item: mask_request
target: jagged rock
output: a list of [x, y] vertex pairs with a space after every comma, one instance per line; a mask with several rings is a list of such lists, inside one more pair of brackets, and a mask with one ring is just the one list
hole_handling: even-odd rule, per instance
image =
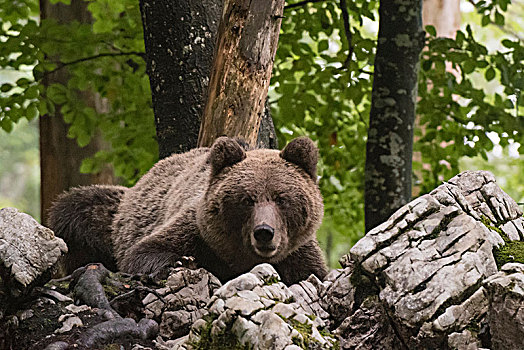
[[[504, 233], [503, 227], [513, 227], [518, 235], [513, 234], [513, 238], [522, 239], [524, 231], [522, 225], [522, 213], [515, 202], [496, 186], [494, 177], [486, 171], [461, 173], [429, 194], [420, 197], [398, 210], [389, 220], [372, 230], [351, 249], [350, 258], [361, 268], [361, 275], [369, 279], [378, 288], [380, 301], [391, 318], [392, 325], [397, 331], [401, 341], [407, 348], [432, 348], [447, 347], [449, 340], [447, 336], [454, 332], [461, 332], [485, 317], [487, 310], [487, 301], [482, 284], [484, 279], [496, 273], [497, 267], [492, 251], [505, 245], [503, 237], [497, 231]], [[348, 332], [345, 327], [347, 337], [360, 336], [359, 332]]]
[[[127, 349], [186, 350], [197, 348], [218, 349], [246, 347], [256, 349], [283, 349], [287, 350], [337, 348], [348, 349], [521, 349], [524, 330], [524, 264], [506, 264], [497, 272], [503, 261], [521, 259], [511, 249], [521, 247], [524, 234], [522, 214], [516, 203], [497, 187], [491, 174], [484, 172], [466, 172], [400, 209], [386, 222], [370, 232], [354, 246], [349, 254], [341, 259], [342, 269], [332, 270], [322, 282], [314, 276], [289, 287], [282, 284], [276, 271], [268, 264], [259, 265], [247, 273], [223, 285], [210, 273], [202, 269], [179, 267], [164, 271], [168, 280], [159, 280], [152, 276], [134, 276], [109, 272], [99, 264], [91, 264], [74, 272], [66, 282], [54, 281], [46, 286], [32, 289], [33, 302], [25, 304], [19, 311], [5, 314], [0, 307], [0, 348], [31, 345], [33, 349], [56, 349], [122, 346]], [[34, 342], [29, 335], [37, 324], [43, 335]]]
[[206, 306], [211, 296], [221, 285], [220, 281], [213, 275], [204, 269], [191, 270], [186, 268], [180, 267], [172, 271], [167, 280], [165, 287], [157, 289], [155, 294], [151, 293], [142, 301], [145, 307], [147, 317], [160, 320], [160, 335], [165, 338], [169, 339], [173, 339], [187, 334], [192, 324], [206, 313]]
[[451, 349], [470, 350], [477, 350], [481, 348], [481, 343], [472, 331], [466, 329], [461, 332], [457, 332], [453, 333], [448, 336], [448, 345]]
[[[178, 340], [172, 349], [193, 349], [196, 344], [202, 348], [217, 349], [231, 348], [235, 346], [244, 346], [255, 349], [285, 349], [304, 348], [329, 349], [335, 346], [336, 342], [335, 338], [328, 333], [321, 319], [305, 311], [300, 304], [294, 301], [293, 293], [280, 280], [279, 276], [270, 264], [262, 264], [255, 267], [251, 271], [228, 282], [216, 291], [209, 303], [208, 313], [200, 320], [194, 323], [188, 336]], [[318, 298], [309, 288], [315, 283], [322, 284], [318, 281], [311, 283], [306, 287], [313, 298]], [[263, 303], [263, 299], [271, 300], [275, 303]]]
[[487, 291], [489, 302], [489, 321], [490, 331], [492, 336], [491, 340], [494, 350], [502, 349], [511, 350], [523, 349], [524, 343], [524, 264], [512, 263], [504, 265], [499, 273], [493, 275], [483, 283]]
[[7, 298], [19, 298], [28, 294], [32, 287], [45, 284], [51, 277], [52, 269], [60, 256], [67, 252], [67, 246], [63, 240], [55, 236], [51, 230], [41, 225], [29, 215], [20, 212], [14, 208], [2, 208], [0, 212], [0, 273], [1, 279], [0, 284]]
[[388, 316], [383, 306], [378, 300], [378, 296], [370, 296], [364, 300], [358, 309], [343, 321], [341, 325], [336, 329], [335, 334], [340, 337], [340, 349], [378, 350], [399, 349], [406, 347], [396, 335], [391, 323], [389, 321]]

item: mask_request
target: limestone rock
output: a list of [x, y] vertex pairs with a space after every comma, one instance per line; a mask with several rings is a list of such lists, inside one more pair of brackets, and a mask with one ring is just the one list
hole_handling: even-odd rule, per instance
[[484, 285], [487, 291], [489, 302], [489, 324], [492, 337], [492, 344], [494, 350], [503, 349], [512, 350], [523, 349], [524, 343], [524, 264], [511, 263], [503, 266], [500, 272], [492, 276], [485, 281]]
[[[377, 287], [380, 302], [391, 317], [392, 326], [397, 330], [403, 344], [409, 348], [427, 347], [431, 348], [446, 347], [449, 341], [448, 335], [454, 332], [460, 333], [486, 316], [488, 305], [482, 281], [498, 271], [492, 251], [505, 245], [504, 239], [498, 232], [519, 240], [523, 239], [522, 213], [515, 202], [496, 185], [493, 175], [482, 171], [459, 174], [427, 195], [423, 195], [395, 212], [390, 219], [372, 230], [351, 249], [350, 257], [361, 269], [360, 275], [371, 280], [371, 284]], [[460, 337], [454, 336], [456, 342]]]
[[370, 296], [363, 302], [357, 310], [344, 320], [340, 326], [336, 329], [335, 334], [339, 336], [341, 349], [378, 350], [401, 349], [403, 344], [396, 335], [391, 323], [389, 322], [387, 314], [381, 303], [377, 300], [378, 296]]
[[161, 320], [160, 327], [160, 335], [165, 338], [173, 339], [187, 334], [192, 324], [206, 313], [207, 313], [206, 306], [211, 296], [221, 285], [220, 281], [210, 273], [203, 269], [192, 270], [186, 268], [180, 267], [173, 270], [167, 280], [165, 288], [156, 289], [156, 295], [151, 293], [143, 300], [147, 316], [152, 318]]
[[51, 270], [61, 255], [67, 252], [67, 246], [63, 240], [55, 236], [51, 230], [41, 225], [28, 214], [21, 213], [15, 208], [0, 209], [0, 265], [1, 275], [8, 277], [0, 282], [8, 290], [12, 297], [19, 297], [27, 293], [28, 287], [43, 284], [49, 280], [51, 275]]
[[[335, 345], [336, 339], [327, 332], [321, 319], [307, 311], [295, 301], [292, 291], [281, 282], [279, 276], [270, 264], [262, 264], [257, 266], [249, 272], [228, 282], [216, 291], [209, 303], [209, 313], [201, 320], [194, 323], [188, 337], [177, 341], [173, 349], [193, 349], [196, 343], [205, 348], [212, 344], [218, 348], [230, 348], [239, 345], [255, 349], [294, 349], [293, 345], [303, 348], [330, 349]], [[310, 280], [303, 291], [307, 289], [311, 298], [318, 299], [318, 291], [313, 285], [323, 286], [320, 281]], [[268, 299], [274, 303], [267, 303]]]

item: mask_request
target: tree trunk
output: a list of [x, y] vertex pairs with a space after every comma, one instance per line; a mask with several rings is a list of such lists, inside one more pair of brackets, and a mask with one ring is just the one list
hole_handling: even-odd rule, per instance
[[[460, 28], [461, 19], [460, 2], [455, 0], [424, 0], [422, 17], [424, 26], [431, 25], [435, 27], [438, 36], [451, 38], [455, 37], [456, 33]], [[416, 197], [420, 195], [423, 176], [421, 170], [413, 171], [415, 182], [412, 191], [412, 197]], [[415, 130], [420, 130], [421, 134], [425, 135], [425, 126], [421, 125], [419, 116], [417, 114], [415, 121]], [[413, 162], [422, 162], [422, 155], [420, 151], [414, 151], [413, 156]], [[459, 74], [456, 70], [455, 72], [448, 61], [446, 69], [454, 74]], [[431, 165], [424, 162], [422, 169], [431, 170]], [[415, 146], [420, 137], [415, 136], [414, 140]]]
[[243, 137], [250, 145], [256, 145], [259, 129], [263, 114], [275, 55], [276, 51], [284, 4], [284, 0], [265, 1], [225, 0], [223, 15], [218, 31], [218, 35], [207, 98], [202, 119], [198, 142], [198, 146], [209, 146], [218, 137], [223, 135]]
[[[79, 147], [76, 141], [67, 137], [68, 127], [57, 109], [56, 115], [45, 115], [40, 117], [40, 157], [41, 179], [41, 216], [42, 222], [45, 226], [47, 219], [47, 212], [53, 200], [62, 192], [72, 187], [97, 183], [114, 183], [112, 171], [109, 167], [99, 174], [81, 174], [79, 170], [82, 160], [93, 155], [99, 150], [103, 148], [103, 142], [99, 136], [93, 138], [90, 144], [83, 148]], [[91, 22], [90, 13], [86, 10], [87, 3], [81, 0], [72, 0], [70, 6], [62, 4], [51, 5], [49, 0], [40, 0], [40, 14], [42, 19], [54, 19], [61, 23], [68, 23], [75, 20], [81, 22]], [[67, 71], [63, 69], [45, 77], [43, 83], [47, 86], [53, 83], [67, 84]], [[87, 93], [82, 93], [81, 96], [89, 106], [95, 106], [97, 97]]]
[[379, 15], [380, 19], [377, 50], [375, 64], [370, 121], [366, 151], [365, 180], [365, 220], [366, 232], [386, 220], [392, 213], [411, 199], [411, 170], [413, 147], [413, 126], [415, 118], [415, 103], [417, 95], [417, 79], [419, 56], [424, 44], [424, 33], [422, 29], [422, 0], [401, 1], [395, 0], [384, 0], [380, 2]]
[[158, 142], [160, 160], [174, 153], [182, 153], [197, 146], [198, 135], [214, 50], [215, 38], [222, 11], [222, 0], [180, 0], [176, 1], [160, 0], [140, 0], [146, 50], [147, 70], [150, 81]]

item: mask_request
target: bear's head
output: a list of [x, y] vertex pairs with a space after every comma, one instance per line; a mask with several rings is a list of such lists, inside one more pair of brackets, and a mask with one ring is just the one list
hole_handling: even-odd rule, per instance
[[197, 221], [204, 240], [219, 256], [239, 270], [245, 270], [256, 264], [263, 262], [275, 263], [282, 260], [302, 245], [314, 238], [323, 216], [323, 201], [317, 184], [316, 173], [318, 151], [313, 141], [306, 137], [302, 137], [292, 140], [282, 151], [263, 149], [247, 151], [234, 139], [221, 137], [212, 145], [209, 155], [211, 174], [207, 190], [197, 211]]

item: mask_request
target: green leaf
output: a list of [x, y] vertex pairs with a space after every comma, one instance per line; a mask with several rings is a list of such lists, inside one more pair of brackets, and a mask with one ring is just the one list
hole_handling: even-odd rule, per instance
[[468, 59], [470, 60], [465, 61], [461, 66], [463, 71], [465, 74], [469, 74], [473, 72], [475, 69], [475, 67], [476, 65], [474, 60]]
[[28, 120], [32, 120], [38, 117], [39, 115], [38, 107], [37, 107], [35, 103], [33, 103], [27, 108], [26, 113], [26, 117]]
[[495, 12], [495, 23], [500, 26], [503, 26], [505, 24], [505, 20], [504, 16], [500, 13], [499, 12]]
[[491, 21], [490, 22], [489, 14], [487, 15], [485, 15], [482, 17], [481, 24], [483, 27], [487, 26]]
[[94, 159], [92, 158], [87, 158], [83, 160], [82, 161], [79, 171], [81, 172], [79, 173], [87, 174], [92, 173], [94, 169]]
[[321, 40], [318, 44], [318, 51], [321, 52], [327, 50], [329, 46], [329, 44], [328, 40]]
[[31, 85], [25, 92], [25, 98], [28, 99], [34, 99], [38, 98], [39, 94], [39, 90], [38, 85]]
[[430, 60], [426, 60], [422, 62], [422, 69], [425, 71], [429, 71], [431, 69], [432, 65], [432, 61]]
[[485, 77], [487, 81], [490, 81], [494, 79], [496, 74], [495, 70], [491, 67], [490, 67], [486, 70], [485, 75]]
[[456, 35], [455, 39], [458, 45], [461, 46], [463, 42], [464, 42], [466, 38], [464, 33], [462, 31], [458, 30], [456, 33]]
[[55, 83], [55, 84], [50, 85], [47, 90], [47, 97], [56, 104], [62, 104], [66, 102], [67, 100], [67, 96], [66, 98], [67, 91], [65, 87], [61, 84], [59, 84]]
[[25, 88], [28, 86], [31, 81], [29, 79], [25, 78], [21, 78], [16, 81], [16, 84], [18, 87]]
[[4, 93], [9, 92], [13, 87], [14, 86], [8, 83], [4, 83], [6, 84], [2, 84], [0, 88], [0, 91]]
[[512, 41], [508, 39], [505, 39], [501, 41], [502, 45], [507, 48], [515, 48], [519, 47], [519, 43], [517, 42]]
[[9, 119], [5, 118], [1, 118], [3, 119], [0, 119], [0, 124], [1, 128], [7, 132], [8, 133], [12, 131], [13, 127], [13, 122]]
[[91, 137], [89, 134], [85, 133], [81, 133], [81, 134], [77, 136], [77, 142], [80, 147], [84, 147], [88, 145], [91, 139]]
[[438, 34], [437, 33], [435, 26], [431, 25], [427, 25], [426, 27], [425, 25], [425, 29], [427, 33], [434, 37]]

